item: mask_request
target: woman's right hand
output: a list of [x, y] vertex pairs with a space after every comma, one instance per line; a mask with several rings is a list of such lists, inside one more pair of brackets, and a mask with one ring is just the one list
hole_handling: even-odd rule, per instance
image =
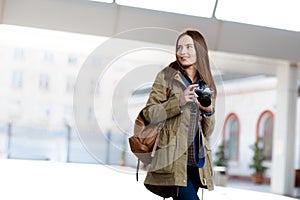
[[197, 99], [198, 95], [194, 92], [194, 88], [199, 86], [197, 85], [199, 84], [193, 84], [191, 85], [190, 85], [185, 89], [183, 93], [180, 97], [179, 102], [180, 106], [184, 106], [187, 102], [197, 102]]

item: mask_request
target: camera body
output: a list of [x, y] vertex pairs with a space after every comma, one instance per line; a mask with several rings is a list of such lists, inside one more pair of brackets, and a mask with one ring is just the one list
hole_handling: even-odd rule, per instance
[[207, 107], [211, 105], [211, 98], [214, 94], [214, 90], [207, 85], [208, 84], [203, 83], [197, 87], [194, 88], [195, 93], [198, 95], [198, 98], [197, 98], [199, 102], [203, 107]]

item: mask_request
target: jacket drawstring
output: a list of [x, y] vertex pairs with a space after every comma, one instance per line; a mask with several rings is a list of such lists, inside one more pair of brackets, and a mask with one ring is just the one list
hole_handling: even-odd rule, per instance
[[140, 164], [140, 159], [138, 159], [136, 171], [136, 180], [138, 183], [138, 175]]

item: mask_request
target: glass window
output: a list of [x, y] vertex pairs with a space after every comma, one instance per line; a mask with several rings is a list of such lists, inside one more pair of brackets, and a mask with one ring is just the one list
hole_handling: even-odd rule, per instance
[[88, 109], [88, 121], [91, 122], [95, 122], [96, 120], [95, 115], [95, 111], [93, 106], [90, 106]]
[[74, 121], [73, 117], [74, 113], [73, 112], [73, 106], [71, 105], [65, 105], [64, 110], [64, 115], [63, 113], [64, 117], [63, 115], [64, 123], [70, 124], [71, 122], [72, 124], [73, 119]]
[[10, 101], [9, 109], [8, 118], [10, 120], [14, 120], [21, 119], [22, 115], [22, 104], [21, 100], [10, 99], [9, 101]]
[[258, 136], [262, 138], [263, 139], [264, 149], [264, 154], [267, 160], [272, 160], [272, 150], [273, 132], [273, 123], [274, 125], [273, 113], [270, 111], [266, 111], [262, 113], [259, 119], [258, 124], [259, 128], [258, 129]]
[[215, 3], [215, 0], [189, 0], [181, 1], [183, 0], [178, 1], [174, 0], [124, 0], [116, 0], [116, 3], [122, 5], [144, 8], [148, 9], [157, 10], [175, 13], [191, 15], [195, 16], [210, 17], [212, 16], [213, 11]]
[[23, 72], [21, 71], [13, 71], [12, 78], [12, 87], [18, 88], [22, 88], [23, 86]]
[[278, 1], [266, 0], [263, 1], [259, 0], [219, 0], [216, 12], [216, 17], [219, 19], [249, 24], [253, 24], [257, 25], [277, 28], [298, 31], [300, 31], [300, 22], [299, 24], [300, 14], [299, 10], [300, 4], [300, 0], [276, 0]]
[[14, 59], [17, 60], [23, 60], [25, 58], [25, 54], [23, 49], [21, 48], [17, 48], [15, 49], [14, 50]]
[[39, 115], [39, 119], [42, 121], [49, 121], [50, 119], [51, 109], [49, 105], [41, 105], [40, 108], [39, 113], [40, 111]]
[[72, 65], [74, 65], [78, 63], [78, 57], [77, 57], [73, 55], [72, 55], [68, 57], [68, 63]]
[[238, 160], [239, 133], [239, 124], [237, 116], [234, 114], [230, 114], [225, 122], [225, 130], [224, 134], [225, 144], [228, 154], [227, 157], [228, 155], [229, 160]]
[[[300, 23], [298, 22], [300, 18], [300, 14], [299, 10], [300, 4], [300, 0], [276, 0], [278, 1], [266, 0], [263, 1], [259, 0], [219, 0], [215, 14], [218, 19], [243, 23], [276, 28], [296, 31], [300, 31]], [[110, 3], [115, 2], [121, 5], [136, 7], [150, 9], [189, 15], [205, 17], [212, 17], [215, 3], [215, 0], [188, 0], [184, 1], [174, 0], [133, 0], [90, 0], [93, 1], [105, 2]]]
[[42, 90], [48, 90], [49, 88], [49, 75], [45, 74], [41, 74], [40, 76], [39, 83], [39, 88]]
[[48, 52], [44, 52], [44, 61], [52, 63], [54, 61], [54, 57], [53, 53]]
[[76, 79], [75, 77], [68, 77], [67, 79], [66, 88], [66, 92], [69, 93], [73, 93], [75, 85]]

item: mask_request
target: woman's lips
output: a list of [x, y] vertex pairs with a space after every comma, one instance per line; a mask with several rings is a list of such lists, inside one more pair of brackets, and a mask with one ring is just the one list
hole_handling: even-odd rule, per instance
[[181, 57], [182, 62], [183, 61], [187, 61], [189, 59], [186, 57]]

